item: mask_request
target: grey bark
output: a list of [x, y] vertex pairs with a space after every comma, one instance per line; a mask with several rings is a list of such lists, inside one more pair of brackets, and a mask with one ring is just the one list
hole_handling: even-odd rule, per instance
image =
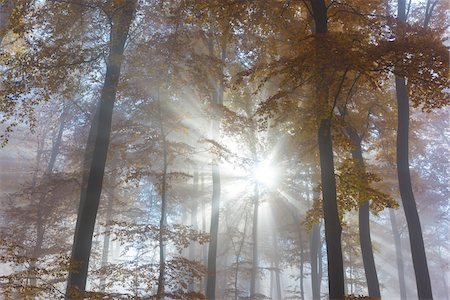
[[159, 228], [159, 272], [157, 294], [157, 299], [162, 299], [165, 295], [165, 276], [166, 254], [165, 235], [165, 231], [167, 227], [167, 190], [166, 192], [167, 184], [168, 152], [168, 147], [166, 138], [166, 134], [163, 122], [163, 110], [161, 101], [160, 96], [159, 89], [158, 87], [157, 98], [159, 110], [159, 121], [160, 129], [161, 141], [163, 148], [163, 170], [161, 184], [161, 214]]
[[125, 43], [136, 6], [136, 0], [130, 0], [114, 15], [111, 30], [110, 52], [107, 61], [106, 75], [96, 116], [96, 120], [92, 124], [88, 140], [85, 158], [85, 164], [86, 168], [83, 180], [72, 252], [71, 257], [71, 267], [68, 278], [66, 293], [66, 299], [74, 299], [79, 292], [85, 292], [89, 261], [92, 244], [92, 239], [102, 188], [106, 159], [110, 141], [111, 125], [113, 109], [116, 96], [123, 56]]
[[[370, 224], [369, 199], [360, 199], [363, 201], [359, 206], [359, 236], [361, 249], [366, 280], [368, 288], [369, 296], [375, 298], [381, 298], [379, 283], [373, 253], [370, 229]], [[356, 169], [360, 171], [363, 175], [362, 179], [365, 185], [368, 185], [367, 179], [365, 175], [366, 170], [361, 145], [362, 140], [358, 133], [352, 127], [348, 126], [346, 130], [353, 145], [352, 156]]]
[[[331, 128], [331, 119], [324, 116], [320, 116], [321, 119], [318, 131], [318, 141], [319, 147], [323, 205], [325, 229], [325, 236], [327, 248], [329, 295], [330, 299], [344, 299], [344, 283], [343, 262], [341, 240], [341, 234], [342, 230], [339, 217], [337, 205], [336, 186]], [[313, 15], [316, 41], [316, 54], [319, 58], [324, 55], [328, 55], [323, 51], [327, 48], [322, 43], [324, 36], [328, 33], [327, 14], [327, 7], [324, 0], [311, 1], [311, 6]], [[316, 93], [318, 100], [319, 110], [323, 113], [328, 105], [327, 81], [325, 77], [326, 70], [322, 67], [318, 67], [318, 72], [320, 79], [316, 87]]]
[[[395, 80], [398, 115], [397, 146], [397, 169], [400, 193], [408, 228], [412, 256], [417, 288], [419, 299], [433, 299], [432, 291], [423, 238], [422, 230], [412, 187], [409, 165], [409, 100], [405, 77], [396, 74]], [[406, 22], [406, 0], [398, 0], [398, 12], [397, 19], [402, 22]]]
[[[211, 207], [210, 239], [208, 251], [208, 269], [206, 289], [206, 295], [209, 300], [215, 299], [216, 289], [216, 272], [217, 274], [216, 265], [218, 241], [219, 220], [220, 198], [221, 191], [220, 174], [220, 169], [217, 161], [215, 158], [212, 163], [212, 171], [213, 191]], [[216, 115], [213, 119], [212, 124], [212, 133], [213, 139], [217, 141], [220, 135], [220, 129], [221, 115], [220, 110], [216, 110]], [[213, 95], [213, 105], [221, 106], [223, 103], [224, 89], [223, 84], [219, 84]], [[211, 35], [209, 39], [209, 53], [212, 57], [214, 55], [213, 46], [213, 39]], [[225, 63], [226, 53], [226, 46], [223, 44], [221, 56], [222, 63]]]
[[392, 229], [394, 239], [397, 267], [399, 281], [399, 285], [401, 300], [406, 300], [407, 296], [406, 295], [406, 288], [404, 270], [403, 256], [401, 242], [401, 237], [399, 232], [397, 223], [395, 213], [393, 209], [389, 209], [389, 212]]

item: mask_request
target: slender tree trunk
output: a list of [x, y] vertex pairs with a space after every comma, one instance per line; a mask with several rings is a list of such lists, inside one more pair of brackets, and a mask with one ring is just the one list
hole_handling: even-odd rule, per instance
[[[208, 270], [206, 292], [207, 299], [215, 299], [216, 281], [216, 265], [218, 241], [219, 220], [220, 198], [221, 191], [220, 176], [220, 170], [217, 159], [214, 159], [212, 163], [212, 171], [213, 191], [211, 208], [210, 241], [208, 251]], [[216, 115], [213, 119], [212, 130], [212, 136], [215, 141], [218, 141], [220, 134], [220, 130], [221, 114], [220, 109], [216, 109]], [[213, 102], [219, 106], [223, 105], [223, 101], [224, 89], [223, 84], [219, 84], [217, 89], [213, 96]], [[214, 56], [212, 35], [209, 40], [209, 55]], [[223, 44], [221, 56], [222, 63], [225, 63], [226, 53], [226, 46]]]
[[300, 258], [300, 295], [302, 300], [306, 299], [305, 298], [304, 291], [304, 250], [302, 232], [302, 228], [299, 228], [299, 232]]
[[[53, 142], [49, 160], [47, 166], [46, 171], [46, 175], [50, 175], [53, 171], [57, 156], [59, 153], [60, 146], [61, 144], [62, 136], [66, 122], [65, 116], [67, 109], [67, 102], [64, 103], [62, 112], [60, 118], [60, 122], [58, 130], [56, 137]], [[40, 197], [37, 206], [36, 236], [36, 242], [33, 251], [33, 257], [37, 260], [40, 256], [42, 251], [42, 247], [45, 233], [42, 206], [44, 201], [45, 195]], [[37, 286], [37, 278], [33, 276], [30, 280], [30, 286]], [[30, 264], [30, 268], [35, 268], [37, 263], [33, 260]], [[33, 181], [35, 186], [36, 181], [36, 177]], [[39, 161], [41, 155], [39, 153]]]
[[276, 266], [275, 264], [276, 269], [275, 272], [275, 276], [277, 291], [277, 296], [279, 300], [283, 299], [282, 296], [282, 291], [281, 278], [279, 262], [277, 260]]
[[[369, 199], [361, 199], [363, 201], [359, 206], [359, 236], [362, 255], [367, 285], [368, 287], [369, 296], [375, 298], [381, 298], [379, 283], [373, 253], [370, 230], [370, 224]], [[352, 156], [356, 169], [360, 171], [363, 177], [364, 182], [363, 184], [367, 185], [369, 184], [365, 175], [365, 164], [362, 153], [361, 138], [353, 128], [348, 127], [346, 128], [353, 145]]]
[[259, 184], [255, 183], [254, 207], [253, 213], [252, 236], [252, 268], [251, 272], [250, 291], [250, 297], [253, 297], [257, 291], [256, 292], [257, 286], [257, 281], [259, 270], [258, 244], [258, 229], [259, 197], [259, 192], [258, 185]]
[[407, 296], [406, 295], [406, 288], [404, 271], [404, 267], [402, 250], [400, 233], [399, 232], [395, 214], [394, 210], [390, 208], [389, 211], [390, 218], [392, 229], [394, 240], [395, 249], [396, 255], [397, 266], [399, 282], [399, 285], [401, 300], [406, 300]]
[[[190, 222], [193, 229], [197, 230], [198, 228], [197, 216], [198, 208], [197, 202], [198, 198], [198, 189], [199, 177], [198, 168], [196, 165], [194, 168], [193, 176], [192, 199], [191, 216], [191, 220]], [[190, 246], [189, 247], [189, 258], [191, 261], [195, 260], [196, 252], [196, 246], [194, 242], [191, 242]], [[189, 285], [189, 290], [193, 291], [194, 289], [194, 278], [191, 278]]]
[[[319, 277], [319, 265], [318, 267], [319, 259], [319, 252], [321, 245], [321, 240], [320, 231], [321, 223], [317, 224], [314, 224], [311, 231], [310, 242], [310, 250], [311, 272], [311, 280], [312, 294], [313, 300], [320, 300], [320, 283], [321, 279]], [[308, 203], [311, 208], [310, 198], [312, 194], [313, 201], [318, 198], [317, 192], [314, 191], [312, 187], [312, 179], [311, 181], [311, 185], [308, 192]]]
[[238, 300], [239, 296], [238, 289], [238, 277], [239, 273], [240, 261], [242, 251], [245, 241], [246, 237], [246, 233], [248, 218], [248, 214], [246, 214], [245, 218], [243, 236], [239, 244], [238, 252], [237, 252], [235, 260], [235, 265], [236, 265], [235, 269], [234, 280], [234, 292], [235, 290], [234, 296], [234, 300]]
[[[398, 114], [397, 147], [397, 168], [400, 193], [408, 227], [412, 257], [419, 299], [432, 299], [432, 291], [423, 238], [421, 225], [412, 188], [409, 166], [409, 100], [405, 77], [397, 75], [395, 78]], [[398, 12], [397, 19], [402, 22], [406, 22], [406, 0], [398, 0]]]
[[51, 174], [53, 171], [60, 148], [62, 141], [62, 135], [63, 135], [66, 123], [66, 118], [68, 107], [68, 101], [63, 104], [62, 112], [60, 118], [60, 122], [57, 134], [52, 144], [52, 149], [47, 167], [47, 171], [46, 169], [47, 174]]
[[[105, 233], [103, 239], [103, 243], [101, 263], [101, 268], [105, 268], [108, 263], [108, 259], [110, 247], [110, 233], [112, 217], [114, 201], [114, 187], [113, 189], [109, 195], [109, 197], [107, 207], [105, 225]], [[105, 289], [105, 277], [107, 276], [102, 275], [100, 281], [100, 287], [103, 292]], [[111, 177], [115, 179], [116, 175], [115, 174]]]
[[[206, 219], [206, 205], [204, 197], [201, 197], [201, 207], [202, 227], [202, 232], [206, 233], [206, 226], [207, 228]], [[208, 244], [203, 244], [201, 250], [202, 248], [202, 257], [204, 266], [208, 266]], [[204, 190], [204, 175], [203, 168], [201, 168], [200, 184], [200, 188], [203, 194]], [[205, 290], [207, 285], [207, 276], [203, 279], [202, 286], [202, 290]]]
[[161, 142], [163, 146], [163, 169], [161, 185], [161, 212], [159, 236], [159, 272], [157, 294], [157, 299], [162, 299], [165, 295], [165, 272], [166, 256], [165, 233], [167, 226], [167, 190], [166, 192], [167, 184], [168, 150], [167, 145], [166, 135], [163, 122], [164, 122], [162, 105], [160, 97], [159, 88], [158, 89], [157, 95], [159, 110], [159, 118], [160, 128]]
[[422, 230], [416, 204], [413, 193], [409, 168], [409, 148], [408, 144], [409, 122], [409, 102], [405, 80], [404, 78], [396, 76], [396, 84], [398, 111], [397, 151], [397, 168], [400, 192], [407, 223], [410, 241], [411, 250], [418, 294], [420, 299], [432, 299], [432, 292], [423, 238]]
[[319, 235], [320, 239], [319, 249], [318, 256], [318, 275], [319, 293], [321, 292], [321, 287], [323, 276], [323, 245], [321, 235]]
[[323, 201], [323, 205], [328, 266], [329, 296], [332, 299], [344, 299], [344, 280], [341, 235], [342, 230], [338, 213], [336, 193], [336, 186], [332, 140], [331, 131], [331, 118], [328, 111], [328, 92], [326, 71], [323, 67], [319, 67], [321, 58], [328, 55], [327, 48], [323, 42], [324, 36], [328, 33], [327, 20], [327, 8], [324, 0], [311, 1], [311, 6], [313, 14], [316, 40], [316, 55], [319, 62], [317, 67], [318, 78], [318, 82], [316, 86], [316, 93], [319, 109], [318, 115], [320, 119], [320, 123], [318, 131], [318, 139], [320, 159], [321, 178]]
[[320, 224], [314, 224], [312, 229], [310, 246], [311, 266], [311, 278], [312, 290], [313, 300], [320, 300], [320, 284], [318, 266], [318, 262], [320, 243], [321, 238], [320, 237]]
[[271, 264], [270, 279], [270, 291], [269, 295], [270, 299], [273, 299], [274, 291], [274, 270], [275, 266], [272, 260]]
[[[111, 30], [111, 40], [110, 53], [108, 57], [105, 79], [98, 108], [97, 121], [93, 122], [90, 132], [90, 142], [93, 144], [87, 146], [86, 161], [88, 176], [82, 181], [86, 184], [82, 188], [71, 258], [72, 263], [68, 279], [66, 293], [66, 299], [74, 299], [77, 295], [77, 289], [81, 292], [85, 291], [89, 261], [92, 244], [92, 239], [101, 192], [106, 160], [110, 138], [112, 114], [120, 75], [120, 71], [123, 59], [124, 46], [136, 6], [136, 0], [131, 0], [126, 2], [113, 18]], [[118, 5], [122, 1], [116, 0]], [[88, 152], [91, 147], [92, 153]]]
[[336, 188], [331, 133], [330, 123], [322, 119], [319, 131], [319, 149], [320, 153], [322, 188], [324, 216], [325, 230], [325, 234], [327, 249], [328, 271], [329, 291], [329, 299], [344, 299], [344, 278], [341, 239], [341, 226], [337, 208], [336, 195]]

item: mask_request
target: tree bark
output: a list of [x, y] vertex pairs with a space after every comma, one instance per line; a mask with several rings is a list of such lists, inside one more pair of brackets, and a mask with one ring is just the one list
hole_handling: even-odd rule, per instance
[[423, 238], [422, 230], [412, 187], [409, 166], [409, 148], [408, 144], [409, 124], [409, 102], [406, 84], [404, 77], [395, 76], [398, 111], [397, 151], [397, 169], [400, 193], [408, 228], [410, 243], [417, 288], [419, 299], [432, 299], [432, 291]]
[[250, 297], [253, 297], [255, 295], [257, 287], [257, 281], [259, 270], [258, 244], [258, 230], [259, 198], [259, 192], [258, 185], [256, 182], [254, 190], [255, 191], [254, 198], [254, 202], [252, 230], [252, 268], [251, 272], [250, 291]]
[[[421, 225], [413, 192], [412, 187], [409, 166], [409, 100], [405, 77], [396, 75], [395, 79], [397, 100], [398, 116], [397, 145], [397, 168], [400, 193], [408, 228], [412, 256], [417, 288], [419, 299], [432, 299], [432, 291], [423, 238]], [[397, 19], [401, 22], [406, 22], [406, 0], [398, 0], [398, 12]]]
[[[108, 196], [109, 196], [106, 213], [105, 228], [105, 233], [103, 239], [102, 251], [101, 266], [103, 269], [108, 263], [109, 254], [110, 246], [110, 233], [111, 225], [113, 210], [115, 194], [114, 189], [116, 188], [112, 186], [112, 190]], [[100, 287], [103, 292], [105, 289], [105, 275], [102, 275], [100, 281]], [[115, 184], [116, 174], [114, 173], [112, 177], [114, 180], [113, 184]]]
[[60, 122], [57, 134], [54, 140], [52, 145], [52, 149], [46, 171], [49, 175], [50, 174], [52, 173], [54, 168], [61, 144], [62, 140], [62, 135], [63, 135], [66, 123], [66, 118], [68, 107], [68, 101], [63, 104], [62, 112], [60, 118]]
[[[90, 141], [93, 145], [87, 145], [86, 162], [87, 168], [86, 173], [87, 177], [83, 178], [84, 185], [81, 192], [78, 214], [71, 257], [71, 268], [69, 271], [66, 293], [66, 299], [75, 299], [77, 292], [84, 292], [86, 287], [87, 274], [90, 255], [92, 244], [92, 239], [100, 198], [109, 143], [110, 139], [112, 115], [120, 74], [121, 67], [123, 59], [124, 47], [130, 25], [132, 21], [136, 5], [137, 0], [131, 0], [126, 2], [113, 18], [113, 22], [111, 28], [111, 40], [110, 51], [107, 62], [106, 74], [104, 83], [101, 94], [100, 102], [98, 107], [97, 120], [93, 122], [90, 132]], [[93, 149], [90, 154], [89, 148]]]
[[[320, 231], [321, 223], [317, 224], [314, 224], [311, 231], [310, 244], [310, 250], [311, 272], [311, 283], [313, 300], [320, 300], [320, 296], [321, 276], [319, 269], [319, 259], [321, 260], [321, 256], [319, 257], [319, 252], [321, 248], [321, 240]], [[309, 207], [311, 204], [309, 200], [311, 193], [313, 201], [318, 198], [317, 192], [314, 191], [312, 187], [308, 193], [308, 199]]]
[[406, 288], [404, 272], [403, 254], [402, 253], [401, 239], [396, 220], [395, 213], [393, 209], [389, 209], [389, 212], [392, 229], [394, 240], [395, 250], [396, 254], [397, 268], [399, 280], [399, 285], [401, 300], [406, 300]]
[[313, 300], [320, 300], [320, 285], [318, 265], [320, 242], [320, 224], [314, 224], [312, 229], [310, 246], [311, 272], [311, 280]]
[[[367, 285], [368, 287], [369, 296], [377, 299], [381, 297], [379, 282], [376, 269], [372, 246], [370, 230], [370, 224], [369, 199], [359, 199], [362, 201], [359, 206], [359, 236], [362, 255]], [[347, 127], [346, 130], [353, 144], [352, 156], [356, 169], [360, 171], [363, 177], [362, 179], [365, 186], [369, 184], [365, 175], [366, 169], [362, 153], [361, 138], [355, 130], [351, 127]]]
[[[191, 217], [191, 221], [190, 222], [193, 229], [198, 230], [198, 223], [197, 219], [198, 207], [197, 203], [198, 197], [199, 176], [198, 167], [194, 166], [193, 178], [192, 197]], [[194, 242], [191, 242], [191, 243], [189, 247], [189, 258], [191, 261], [195, 260], [196, 256], [196, 246]], [[194, 289], [194, 279], [193, 277], [190, 281], [189, 286], [189, 290], [193, 291]]]
[[162, 105], [160, 97], [159, 89], [158, 87], [157, 98], [159, 109], [159, 117], [161, 141], [163, 148], [163, 169], [161, 185], [161, 211], [159, 235], [159, 272], [157, 294], [157, 299], [162, 299], [165, 294], [165, 270], [166, 258], [165, 231], [167, 227], [167, 190], [166, 192], [167, 184], [168, 150], [166, 136], [163, 122], [164, 118], [163, 117]]
[[[316, 96], [318, 101], [320, 122], [318, 132], [318, 139], [320, 159], [321, 178], [323, 201], [323, 205], [328, 266], [329, 295], [330, 299], [344, 299], [344, 284], [343, 264], [341, 240], [341, 234], [342, 230], [338, 213], [336, 193], [336, 186], [332, 140], [331, 131], [331, 117], [327, 116], [328, 100], [328, 91], [325, 68], [319, 66], [321, 61], [319, 61], [317, 73], [318, 77], [316, 87]], [[322, 41], [323, 37], [328, 33], [327, 20], [327, 8], [324, 0], [314, 0], [310, 2], [313, 14], [316, 44], [316, 53], [318, 60], [327, 55], [325, 46]]]
[[332, 145], [330, 122], [326, 120], [322, 120], [319, 130], [319, 144], [321, 171], [322, 192], [323, 196], [323, 203], [325, 230], [325, 234], [327, 249], [328, 270], [329, 292], [330, 299], [344, 299], [344, 284], [343, 263], [341, 241], [341, 233], [342, 231], [337, 207], [336, 194], [336, 186]]
[[[301, 300], [303, 300], [305, 299], [304, 290], [304, 250], [302, 232], [302, 228], [299, 228], [299, 236], [300, 256], [300, 296]], [[300, 223], [300, 219], [299, 217], [299, 221]]]
[[[218, 241], [219, 217], [221, 187], [220, 178], [220, 170], [217, 159], [214, 159], [212, 163], [212, 171], [213, 191], [211, 207], [210, 239], [208, 251], [208, 271], [206, 289], [206, 293], [207, 299], [215, 299], [216, 281], [216, 265]], [[213, 119], [212, 124], [212, 136], [215, 141], [219, 140], [220, 132], [221, 112], [216, 109], [216, 115]], [[218, 87], [213, 95], [213, 104], [216, 104], [220, 106], [223, 104], [224, 89], [223, 84], [219, 84]], [[214, 56], [213, 45], [213, 39], [210, 35], [209, 42], [209, 55]], [[221, 56], [222, 63], [225, 63], [226, 53], [226, 46], [223, 44]]]

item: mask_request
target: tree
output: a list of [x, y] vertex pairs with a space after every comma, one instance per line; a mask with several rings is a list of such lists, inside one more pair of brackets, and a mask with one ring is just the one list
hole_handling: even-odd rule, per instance
[[[407, 222], [409, 234], [417, 287], [419, 299], [432, 299], [433, 297], [423, 238], [422, 230], [412, 187], [409, 166], [409, 148], [408, 144], [409, 140], [409, 104], [408, 89], [404, 75], [396, 74], [395, 81], [398, 114], [397, 147], [397, 168], [400, 193]], [[406, 23], [407, 16], [406, 13], [406, 0], [398, 0], [397, 20], [401, 23]], [[427, 9], [424, 23], [424, 27], [428, 26], [432, 13], [433, 8], [437, 1], [431, 6], [431, 1], [427, 1]]]
[[118, 86], [125, 44], [136, 7], [137, 0], [132, 0], [125, 3], [118, 0], [114, 2], [114, 13], [112, 17], [110, 49], [104, 83], [95, 118], [91, 126], [86, 152], [85, 163], [86, 172], [83, 179], [78, 215], [71, 258], [73, 265], [69, 274], [66, 294], [66, 298], [71, 299], [77, 295], [77, 290], [82, 292], [85, 290], [89, 260], [92, 243], [92, 237], [101, 193], [107, 153], [109, 144], [113, 109]]
[[[218, 158], [214, 158], [212, 164], [213, 190], [212, 195], [211, 210], [210, 241], [208, 251], [208, 273], [206, 291], [206, 296], [210, 299], [215, 299], [216, 277], [216, 262], [218, 242], [219, 221], [220, 199], [221, 190], [220, 183], [220, 170], [217, 159]], [[213, 107], [219, 107], [223, 105], [224, 93], [224, 87], [222, 83], [216, 83], [214, 86], [212, 101]], [[218, 140], [220, 133], [220, 127], [221, 117], [220, 110], [215, 109], [215, 114], [212, 123], [212, 136], [213, 140]], [[214, 56], [214, 41], [212, 36], [210, 36], [208, 41], [209, 53], [210, 56]], [[224, 40], [221, 49], [221, 61], [224, 65], [226, 57], [226, 44]]]

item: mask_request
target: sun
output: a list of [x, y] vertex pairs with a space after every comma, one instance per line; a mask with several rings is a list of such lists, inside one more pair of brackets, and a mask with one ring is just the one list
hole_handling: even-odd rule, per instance
[[259, 183], [264, 185], [268, 187], [274, 187], [276, 183], [277, 176], [277, 172], [276, 168], [274, 168], [271, 162], [266, 160], [257, 163], [254, 166], [252, 174], [254, 179]]

